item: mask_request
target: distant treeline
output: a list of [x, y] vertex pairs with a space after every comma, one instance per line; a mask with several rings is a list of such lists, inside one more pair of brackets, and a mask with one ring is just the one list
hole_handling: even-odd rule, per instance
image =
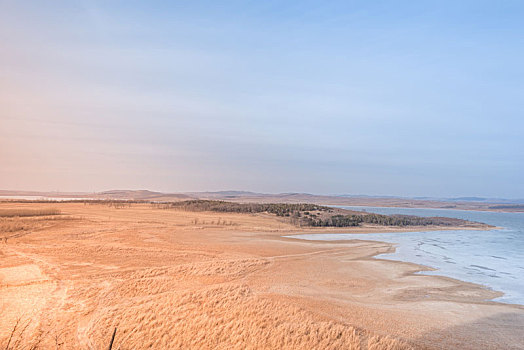
[[209, 200], [190, 200], [186, 201], [165, 203], [156, 203], [152, 204], [155, 208], [166, 209], [178, 209], [190, 211], [208, 211], [230, 213], [261, 213], [265, 212], [278, 215], [276, 216], [291, 216], [294, 214], [306, 211], [331, 211], [332, 209], [328, 207], [311, 204], [305, 204], [269, 203], [239, 203], [223, 201]]
[[363, 223], [370, 224], [374, 224], [384, 226], [423, 226], [434, 225], [445, 226], [458, 225], [466, 223], [466, 220], [440, 217], [422, 217], [403, 215], [392, 215], [370, 214], [362, 213], [364, 214], [340, 215], [334, 215], [325, 219], [305, 218], [301, 220], [309, 226], [320, 227], [345, 227], [358, 226]]
[[[268, 213], [287, 218], [293, 224], [301, 226], [324, 227], [347, 227], [358, 226], [362, 224], [372, 224], [384, 226], [426, 226], [430, 225], [443, 226], [459, 226], [472, 223], [465, 220], [441, 217], [422, 217], [406, 215], [385, 215], [352, 211], [313, 204], [303, 203], [240, 203], [216, 200], [189, 200], [174, 202], [155, 202], [143, 200], [116, 200], [99, 199], [95, 200], [76, 200], [54, 201], [36, 200], [31, 203], [82, 203], [86, 205], [101, 204], [120, 209], [127, 208], [134, 204], [142, 204], [149, 203], [154, 209], [175, 209], [189, 211], [208, 211], [226, 213]], [[48, 211], [25, 213], [18, 211], [16, 216], [57, 215], [61, 212], [57, 210]], [[15, 216], [14, 212], [5, 211], [0, 213], [0, 217]]]
[[315, 204], [261, 203], [241, 203], [213, 200], [187, 200], [187, 201], [163, 203], [152, 203], [153, 207], [159, 209], [176, 209], [190, 211], [207, 211], [227, 213], [267, 213], [274, 214], [281, 217], [288, 217], [292, 223], [303, 226], [322, 227], [347, 227], [358, 226], [362, 224], [374, 224], [384, 226], [420, 226], [437, 225], [442, 226], [461, 225], [467, 223], [467, 221], [459, 219], [439, 217], [423, 217], [404, 215], [385, 215], [361, 212], [352, 212], [346, 215], [340, 214], [341, 210]]
[[501, 205], [489, 206], [488, 209], [513, 209], [524, 210], [524, 205], [518, 204], [514, 204], [510, 205]]

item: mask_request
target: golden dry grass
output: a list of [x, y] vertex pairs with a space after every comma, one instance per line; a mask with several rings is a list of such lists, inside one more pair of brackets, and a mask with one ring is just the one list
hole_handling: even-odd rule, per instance
[[27, 230], [33, 228], [34, 228], [34, 223], [30, 222], [25, 222], [20, 220], [16, 220], [0, 219], [0, 232], [7, 233], [15, 232], [20, 231]]
[[369, 339], [368, 346], [368, 350], [413, 350], [415, 349], [411, 346], [396, 339], [392, 339], [390, 336], [384, 337], [373, 336]]
[[[0, 240], [2, 240], [21, 236], [29, 233], [33, 231], [46, 229], [60, 224], [61, 222], [69, 220], [76, 220], [77, 218], [69, 216], [59, 215], [48, 216], [47, 214], [42, 216], [14, 216], [0, 217]], [[46, 210], [41, 212], [47, 212]]]
[[[119, 325], [119, 336], [115, 344], [122, 349], [131, 349], [138, 343], [142, 343], [144, 347], [159, 349], [190, 349], [194, 348], [217, 349], [343, 349], [360, 349], [360, 340], [358, 334], [352, 327], [327, 321], [316, 321], [310, 314], [290, 305], [276, 303], [270, 300], [257, 298], [246, 285], [229, 284], [224, 286], [201, 289], [197, 291], [182, 292], [166, 290], [160, 294], [156, 293], [149, 294], [138, 303], [122, 308], [117, 305], [106, 305], [98, 311], [96, 322], [88, 325], [86, 331], [90, 339], [104, 339], [105, 331]], [[91, 345], [95, 348], [103, 347], [103, 343], [96, 342]]]
[[60, 210], [52, 208], [47, 208], [45, 209], [0, 209], [0, 217], [25, 217], [42, 216], [59, 215], [61, 214]]

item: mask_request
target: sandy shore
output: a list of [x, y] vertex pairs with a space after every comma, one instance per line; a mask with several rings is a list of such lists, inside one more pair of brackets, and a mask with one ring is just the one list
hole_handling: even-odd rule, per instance
[[[144, 204], [118, 209], [102, 205], [86, 205], [73, 203], [45, 204], [0, 203], [0, 208], [58, 208], [64, 215], [41, 218], [0, 219], [0, 235], [12, 237], [0, 243], [0, 345], [4, 346], [18, 318], [26, 328], [19, 327], [13, 339], [23, 346], [39, 340], [42, 348], [79, 349], [97, 349], [107, 347], [112, 331], [117, 328], [114, 348], [125, 349], [155, 348], [282, 349], [524, 349], [524, 307], [485, 301], [500, 295], [480, 286], [442, 277], [413, 275], [422, 268], [414, 264], [376, 259], [375, 255], [393, 250], [392, 244], [362, 240], [333, 242], [305, 241], [283, 237], [289, 234], [323, 232], [327, 230], [299, 229], [270, 215], [201, 213], [156, 209]], [[382, 227], [362, 227], [349, 229], [330, 229], [329, 232], [386, 232]]]

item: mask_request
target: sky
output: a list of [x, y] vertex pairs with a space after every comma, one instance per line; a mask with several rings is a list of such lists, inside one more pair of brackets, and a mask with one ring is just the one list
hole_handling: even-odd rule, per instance
[[242, 190], [272, 193], [289, 192], [447, 197], [466, 196], [524, 198], [524, 1], [109, 1], [0, 1], [0, 189], [56, 191], [99, 191], [113, 189], [147, 189], [168, 192], [191, 191]]

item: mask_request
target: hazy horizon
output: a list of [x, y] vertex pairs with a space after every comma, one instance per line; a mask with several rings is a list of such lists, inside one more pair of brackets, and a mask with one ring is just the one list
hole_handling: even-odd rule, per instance
[[293, 194], [300, 195], [349, 197], [392, 198], [420, 199], [422, 200], [426, 199], [430, 200], [434, 199], [439, 200], [459, 200], [474, 201], [478, 199], [482, 201], [501, 200], [517, 203], [524, 201], [524, 198], [513, 197], [490, 197], [468, 196], [451, 196], [447, 197], [441, 196], [409, 196], [382, 194], [371, 195], [363, 193], [321, 193], [299, 192], [259, 192], [239, 189], [232, 189], [192, 191], [163, 191], [144, 188], [127, 189], [119, 188], [115, 188], [98, 191], [62, 191], [56, 190], [52, 191], [24, 190], [16, 190], [0, 188], [0, 192], [11, 192], [52, 194], [55, 193], [58, 195], [73, 194], [89, 194], [111, 192], [136, 192], [145, 191], [164, 194], [168, 195], [173, 194], [211, 193], [251, 193], [255, 195], [289, 195]]
[[524, 3], [513, 1], [464, 1], [372, 3], [344, 2], [219, 2], [168, 3], [163, 1], [114, 3], [83, 1], [45, 3], [2, 1], [0, 11], [0, 189], [41, 191], [88, 192], [128, 188], [170, 192], [190, 192], [234, 189], [267, 193], [361, 194], [386, 196], [524, 198], [524, 20]]

